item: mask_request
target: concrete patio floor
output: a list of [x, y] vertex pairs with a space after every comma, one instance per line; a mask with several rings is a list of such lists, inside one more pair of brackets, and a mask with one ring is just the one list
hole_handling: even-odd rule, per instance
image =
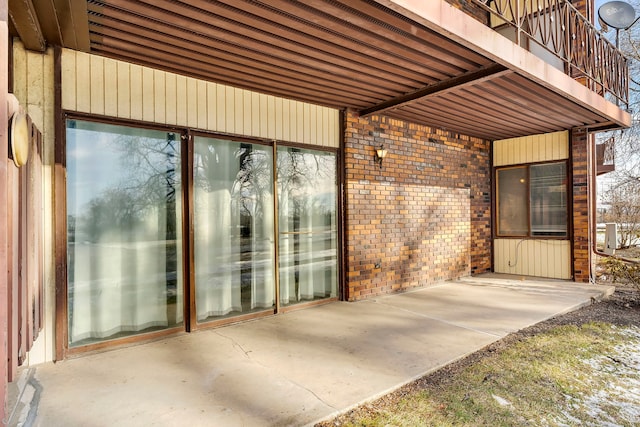
[[412, 380], [484, 347], [508, 334], [556, 315], [576, 309], [613, 292], [612, 288], [559, 281], [517, 280], [495, 274], [449, 282], [407, 293], [352, 303], [338, 302], [262, 319], [119, 349], [28, 369], [23, 373], [25, 406], [17, 417], [19, 425], [42, 426], [288, 426], [309, 425], [388, 392]]

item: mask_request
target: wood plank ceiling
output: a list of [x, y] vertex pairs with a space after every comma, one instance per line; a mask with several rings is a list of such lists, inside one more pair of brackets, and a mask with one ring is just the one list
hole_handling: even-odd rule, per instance
[[[48, 44], [59, 45], [203, 79], [284, 97], [340, 108], [352, 108], [364, 114], [379, 114], [492, 140], [560, 130], [604, 122], [603, 117], [451, 40], [371, 0], [267, 0], [263, 1], [233, 0], [208, 1], [148, 0], [91, 0], [87, 2], [76, 0], [10, 0], [10, 13], [16, 8], [15, 3], [31, 5], [30, 15], [48, 23], [49, 30], [42, 27], [43, 38]], [[11, 13], [14, 31], [24, 40], [29, 17], [16, 17]], [[56, 16], [56, 25], [52, 25], [51, 16]]]

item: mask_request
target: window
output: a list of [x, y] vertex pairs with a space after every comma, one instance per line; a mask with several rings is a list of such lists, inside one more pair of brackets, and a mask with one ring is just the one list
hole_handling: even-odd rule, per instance
[[530, 165], [498, 169], [496, 174], [497, 188], [497, 235], [502, 236], [514, 236], [533, 237], [537, 236], [556, 237], [566, 237], [568, 228], [567, 223], [568, 214], [567, 209], [566, 166], [564, 162]]
[[183, 322], [181, 207], [180, 136], [174, 133], [68, 119], [66, 136], [67, 148], [68, 328], [70, 347], [180, 326]]
[[280, 302], [284, 307], [306, 301], [337, 297], [337, 291], [337, 182], [336, 155], [332, 153], [313, 150], [278, 146], [277, 153], [278, 201]]
[[162, 334], [169, 329], [178, 330], [239, 316], [246, 318], [262, 316], [296, 304], [338, 297], [338, 287], [337, 154], [333, 152], [265, 143], [224, 139], [202, 134], [183, 141], [180, 134], [170, 130], [138, 128], [133, 126], [69, 119], [66, 123], [67, 315], [68, 348], [99, 345], [103, 342], [151, 333]]

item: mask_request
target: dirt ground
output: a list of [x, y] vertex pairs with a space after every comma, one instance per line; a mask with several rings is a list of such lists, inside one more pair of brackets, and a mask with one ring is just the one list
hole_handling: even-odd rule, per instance
[[619, 326], [640, 325], [640, 290], [634, 288], [620, 287], [616, 283], [616, 291], [609, 299], [594, 303], [581, 309], [545, 321], [512, 334], [467, 357], [440, 369], [424, 377], [404, 386], [396, 391], [383, 397], [376, 401], [359, 407], [334, 420], [317, 424], [317, 427], [341, 426], [353, 416], [361, 416], [365, 415], [374, 408], [390, 407], [394, 405], [407, 394], [420, 390], [430, 390], [437, 389], [442, 382], [461, 371], [466, 367], [478, 362], [494, 352], [503, 349], [513, 343], [562, 325], [580, 325], [591, 322], [605, 322]]

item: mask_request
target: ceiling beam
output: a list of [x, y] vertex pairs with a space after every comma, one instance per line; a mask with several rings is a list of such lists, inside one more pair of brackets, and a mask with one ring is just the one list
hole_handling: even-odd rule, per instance
[[496, 78], [508, 73], [513, 72], [498, 64], [493, 64], [489, 66], [442, 82], [427, 86], [418, 90], [383, 102], [372, 107], [363, 109], [359, 112], [361, 116], [365, 116], [382, 112], [404, 106], [422, 98], [436, 94], [442, 94], [454, 90], [458, 90], [468, 85], [475, 84]]
[[50, 44], [62, 46], [63, 42], [61, 30], [59, 21], [57, 17], [55, 6], [53, 0], [32, 0], [40, 21], [41, 27], [45, 40]]
[[90, 45], [88, 21], [87, 2], [83, 0], [53, 0], [54, 5], [62, 36], [64, 46], [74, 49], [86, 52], [90, 51]]
[[25, 47], [30, 50], [42, 52], [46, 49], [46, 43], [36, 12], [33, 2], [30, 0], [9, 0], [8, 4], [9, 8], [9, 17]]

